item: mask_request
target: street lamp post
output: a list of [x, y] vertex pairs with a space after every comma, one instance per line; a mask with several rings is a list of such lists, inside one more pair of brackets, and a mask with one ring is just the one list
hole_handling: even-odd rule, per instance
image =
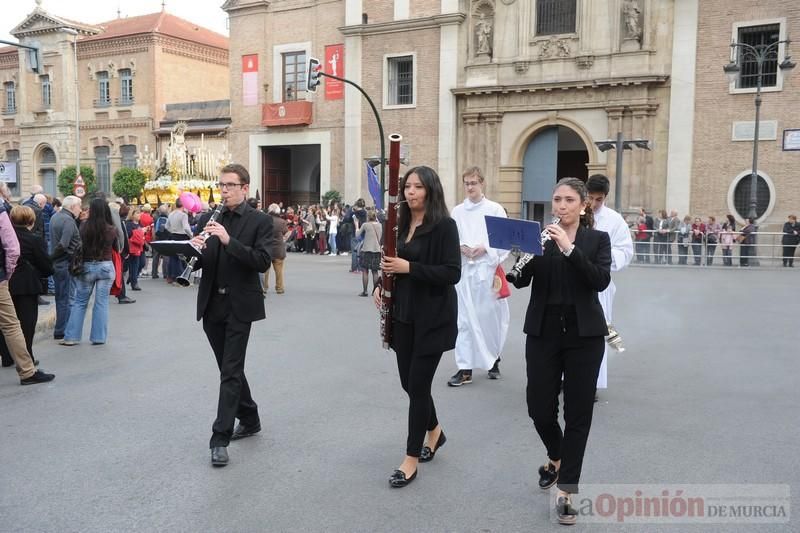
[[643, 149], [650, 150], [649, 140], [643, 139], [637, 139], [625, 140], [623, 132], [619, 131], [615, 140], [596, 141], [595, 144], [602, 153], [612, 149], [616, 149], [616, 163], [615, 188], [614, 203], [616, 211], [621, 212], [621, 200], [623, 167], [623, 150], [632, 150], [634, 146]]
[[[738, 59], [749, 59], [755, 61], [757, 66], [755, 106], [755, 118], [753, 138], [753, 149], [751, 175], [750, 203], [748, 217], [754, 221], [757, 217], [758, 155], [758, 149], [760, 122], [760, 109], [762, 101], [761, 92], [763, 81], [763, 64], [769, 60], [777, 60], [780, 44], [789, 44], [790, 40], [781, 40], [770, 44], [754, 45], [734, 41], [730, 46], [733, 51], [738, 51]], [[731, 62], [722, 68], [727, 75], [732, 83], [736, 82], [741, 70], [738, 61], [732, 58]], [[787, 53], [778, 67], [785, 77], [796, 65]]]

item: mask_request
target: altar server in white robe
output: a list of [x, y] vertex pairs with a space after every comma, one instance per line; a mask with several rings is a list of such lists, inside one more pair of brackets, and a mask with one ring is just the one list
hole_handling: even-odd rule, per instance
[[[595, 229], [607, 232], [611, 240], [612, 261], [611, 268], [612, 278], [608, 287], [598, 295], [607, 322], [613, 322], [613, 315], [612, 311], [614, 295], [616, 290], [613, 273], [626, 268], [630, 263], [633, 257], [633, 246], [630, 229], [622, 216], [616, 211], [604, 205], [610, 187], [608, 178], [601, 174], [594, 174], [586, 181], [588, 196], [594, 214], [595, 224]], [[606, 344], [605, 351], [598, 378], [597, 388], [602, 389], [607, 388], [607, 372], [608, 346]]]
[[458, 334], [455, 350], [455, 356], [458, 372], [448, 380], [448, 385], [456, 387], [472, 382], [472, 369], [489, 369], [488, 377], [495, 380], [500, 376], [499, 365], [500, 357], [507, 335], [509, 323], [509, 308], [506, 299], [498, 298], [494, 288], [495, 268], [505, 260], [509, 251], [490, 248], [484, 216], [506, 217], [505, 211], [501, 205], [484, 197], [485, 178], [480, 168], [472, 167], [463, 172], [462, 179], [466, 193], [465, 201], [453, 209], [452, 216], [458, 225], [462, 256], [461, 278], [456, 287], [458, 299]]

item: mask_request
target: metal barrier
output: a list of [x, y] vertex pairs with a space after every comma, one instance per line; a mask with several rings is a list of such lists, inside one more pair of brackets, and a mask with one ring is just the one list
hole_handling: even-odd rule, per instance
[[[782, 232], [753, 232], [755, 244], [743, 244], [736, 241], [741, 232], [734, 232], [734, 241], [729, 244], [707, 242], [707, 235], [703, 235], [702, 242], [691, 242], [691, 236], [685, 238], [685, 242], [680, 243], [674, 234], [670, 234], [665, 241], [660, 240], [662, 235], [656, 230], [640, 231], [631, 227], [631, 233], [634, 245], [634, 256], [631, 264], [646, 265], [704, 266], [739, 266], [782, 267], [783, 260]], [[637, 241], [636, 236], [644, 232], [649, 236], [647, 241]]]

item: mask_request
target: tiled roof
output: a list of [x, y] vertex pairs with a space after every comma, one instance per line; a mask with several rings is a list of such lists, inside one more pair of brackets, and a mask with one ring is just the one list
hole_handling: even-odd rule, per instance
[[163, 11], [156, 13], [133, 17], [115, 19], [110, 21], [94, 25], [104, 30], [97, 35], [81, 38], [80, 42], [86, 42], [139, 34], [157, 33], [226, 50], [229, 48], [229, 41], [227, 37], [197, 25], [189, 21]]

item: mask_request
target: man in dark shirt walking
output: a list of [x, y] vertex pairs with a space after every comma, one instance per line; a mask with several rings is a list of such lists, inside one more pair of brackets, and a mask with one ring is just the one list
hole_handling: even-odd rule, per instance
[[[195, 266], [204, 270], [198, 292], [197, 319], [202, 321], [203, 327], [216, 358], [220, 373], [220, 384], [217, 417], [213, 425], [210, 443], [212, 466], [225, 466], [229, 460], [227, 448], [230, 441], [257, 434], [261, 429], [257, 406], [253, 399], [244, 371], [245, 355], [252, 322], [265, 318], [264, 302], [260, 289], [259, 273], [264, 273], [270, 264], [269, 248], [273, 230], [272, 217], [249, 206], [246, 201], [249, 191], [250, 175], [242, 165], [230, 164], [222, 168], [219, 183], [224, 208], [218, 221], [206, 223], [205, 230], [209, 236], [206, 241], [200, 236], [193, 237], [192, 243], [202, 250], [202, 257]], [[240, 422], [234, 431], [236, 417]]]

